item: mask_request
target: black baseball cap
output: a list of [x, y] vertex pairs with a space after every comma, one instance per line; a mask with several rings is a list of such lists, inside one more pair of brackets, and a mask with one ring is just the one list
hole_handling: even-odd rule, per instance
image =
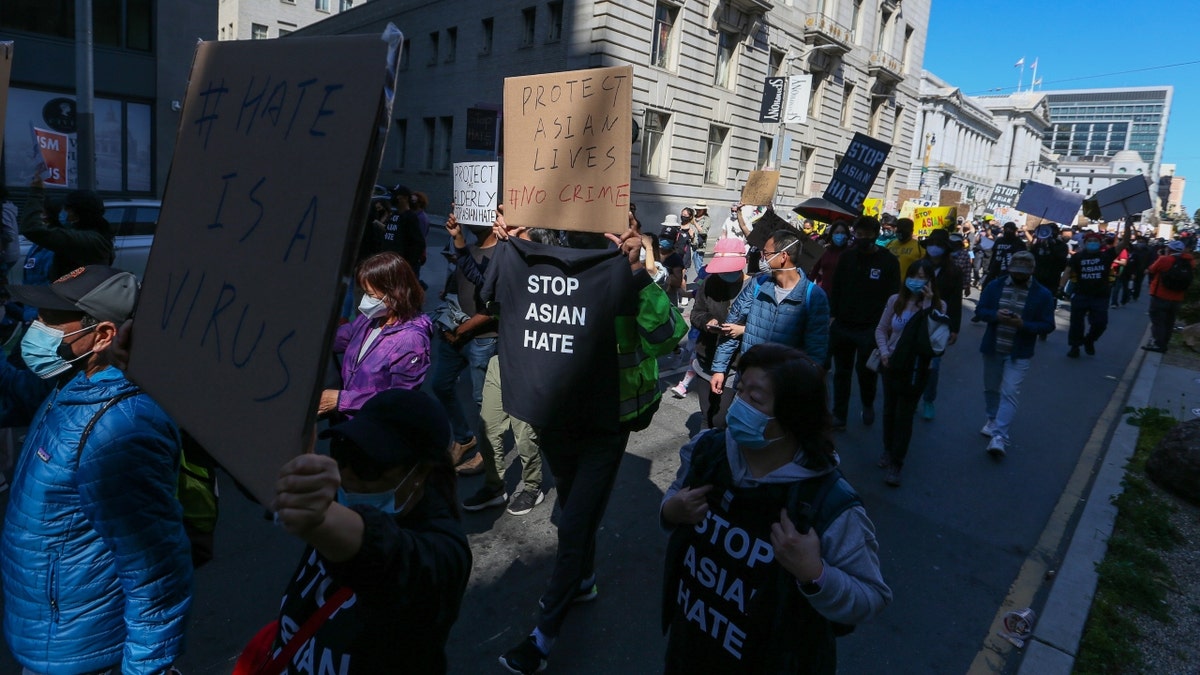
[[132, 317], [137, 302], [139, 289], [136, 277], [131, 273], [105, 265], [92, 265], [78, 268], [58, 279], [48, 286], [36, 285], [9, 285], [9, 291], [13, 299], [30, 306], [42, 309], [71, 312], [82, 312], [96, 319], [120, 324]]
[[372, 461], [383, 467], [408, 466], [424, 461], [450, 461], [451, 425], [441, 405], [427, 394], [415, 391], [395, 389], [378, 393], [366, 402], [353, 418], [319, 433], [321, 438], [340, 437], [351, 442]]

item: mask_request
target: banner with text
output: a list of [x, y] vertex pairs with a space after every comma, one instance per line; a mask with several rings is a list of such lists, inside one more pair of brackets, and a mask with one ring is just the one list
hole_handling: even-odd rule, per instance
[[[807, 122], [807, 116], [811, 93], [812, 81], [812, 74], [804, 74], [787, 77], [787, 93], [784, 120], [784, 124], [803, 124]], [[789, 154], [785, 152], [785, 157]]]
[[130, 356], [129, 375], [264, 504], [273, 498], [279, 467], [305, 450], [312, 433], [322, 375], [345, 290], [341, 284], [356, 252], [381, 157], [391, 106], [400, 33], [389, 26], [389, 42], [372, 35], [199, 43], [195, 54], [159, 222], [135, 320], [136, 345]]
[[957, 215], [957, 207], [951, 206], [931, 206], [929, 207], [918, 207], [914, 209], [912, 217], [914, 224], [914, 236], [921, 238], [929, 236], [936, 229], [953, 229], [956, 223]]
[[823, 198], [836, 204], [851, 213], [861, 213], [864, 201], [867, 197], [874, 182], [890, 151], [891, 145], [861, 133], [856, 133], [851, 141], [824, 194]]
[[1004, 207], [1011, 207], [1015, 206], [1020, 191], [1019, 187], [1015, 186], [1001, 184], [997, 184], [993, 190], [986, 207], [985, 212], [995, 214], [997, 209]]
[[70, 149], [71, 139], [69, 135], [34, 127], [33, 131], [40, 157], [39, 167], [45, 186], [69, 187], [68, 177], [70, 170]]
[[453, 193], [454, 213], [458, 223], [466, 225], [491, 226], [496, 217], [498, 186], [498, 162], [468, 162], [453, 164]]
[[504, 85], [504, 193], [505, 219], [509, 225], [620, 233], [628, 227], [632, 132], [632, 66], [621, 66], [506, 78]]
[[468, 152], [477, 153], [493, 154], [497, 152], [497, 145], [499, 121], [499, 111], [491, 109], [479, 108], [468, 108], [466, 112], [466, 148]]
[[769, 77], [764, 80], [763, 94], [760, 109], [760, 115], [759, 122], [772, 123], [777, 123], [781, 121], [787, 83], [787, 77]]

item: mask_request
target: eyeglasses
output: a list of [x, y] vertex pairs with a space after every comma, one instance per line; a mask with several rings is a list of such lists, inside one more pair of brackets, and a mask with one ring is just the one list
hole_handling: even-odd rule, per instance
[[331, 439], [330, 448], [330, 456], [338, 463], [339, 469], [350, 468], [359, 479], [365, 481], [374, 481], [382, 477], [387, 468], [379, 462], [367, 456], [360, 447], [352, 441], [342, 436], [335, 436]]

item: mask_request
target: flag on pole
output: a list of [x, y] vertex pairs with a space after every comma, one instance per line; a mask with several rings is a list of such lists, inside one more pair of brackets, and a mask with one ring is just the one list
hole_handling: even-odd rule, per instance
[[1014, 64], [1014, 67], [1020, 67], [1024, 66], [1025, 62], [1025, 60], [1023, 56], [1019, 61]]
[[1031, 66], [1033, 70], [1036, 70], [1038, 66], [1038, 58], [1035, 57], [1035, 59], [1032, 64], [1032, 66]]
[[1042, 78], [1038, 78], [1033, 82], [1033, 86], [1041, 86], [1043, 81]]

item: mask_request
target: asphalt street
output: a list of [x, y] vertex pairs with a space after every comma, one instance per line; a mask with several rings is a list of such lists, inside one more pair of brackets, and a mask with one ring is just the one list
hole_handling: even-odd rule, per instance
[[[985, 453], [981, 360], [977, 353], [983, 327], [965, 321], [959, 340], [944, 357], [936, 420], [917, 420], [901, 488], [888, 488], [874, 463], [881, 449], [880, 424], [863, 427], [854, 390], [848, 428], [837, 437], [843, 472], [861, 494], [879, 535], [883, 570], [896, 598], [877, 621], [838, 641], [841, 673], [964, 673], [981, 650], [993, 618], [1039, 538], [1097, 420], [1139, 344], [1147, 325], [1145, 293], [1140, 303], [1111, 312], [1111, 324], [1094, 357], [1066, 359], [1066, 310], [1058, 311], [1059, 328], [1038, 350], [1023, 390], [1009, 454], [999, 463]], [[658, 673], [665, 644], [659, 624], [663, 553], [666, 539], [656, 519], [659, 502], [676, 469], [678, 448], [699, 428], [697, 381], [687, 399], [666, 398], [651, 428], [632, 436], [599, 538], [597, 600], [573, 609], [550, 661], [550, 673]], [[246, 640], [275, 615], [282, 590], [299, 561], [302, 544], [266, 520], [263, 511], [225, 484], [214, 562], [198, 571], [187, 653], [178, 665], [187, 674], [227, 673]], [[475, 560], [471, 582], [448, 647], [452, 673], [502, 672], [496, 657], [523, 638], [536, 621], [536, 604], [551, 571], [555, 542], [552, 481], [547, 474], [548, 498], [527, 516], [514, 517], [498, 509], [464, 518]], [[436, 225], [423, 278], [437, 291], [445, 264], [438, 252], [447, 239]], [[681, 359], [662, 359], [663, 387], [677, 383]], [[482, 476], [462, 479], [459, 494], [470, 495], [482, 484]], [[20, 672], [5, 649], [0, 647], [0, 673]], [[507, 474], [511, 492], [520, 479], [513, 466]], [[436, 292], [431, 292], [427, 306], [436, 305]], [[1015, 673], [1016, 657], [1004, 669]]]

